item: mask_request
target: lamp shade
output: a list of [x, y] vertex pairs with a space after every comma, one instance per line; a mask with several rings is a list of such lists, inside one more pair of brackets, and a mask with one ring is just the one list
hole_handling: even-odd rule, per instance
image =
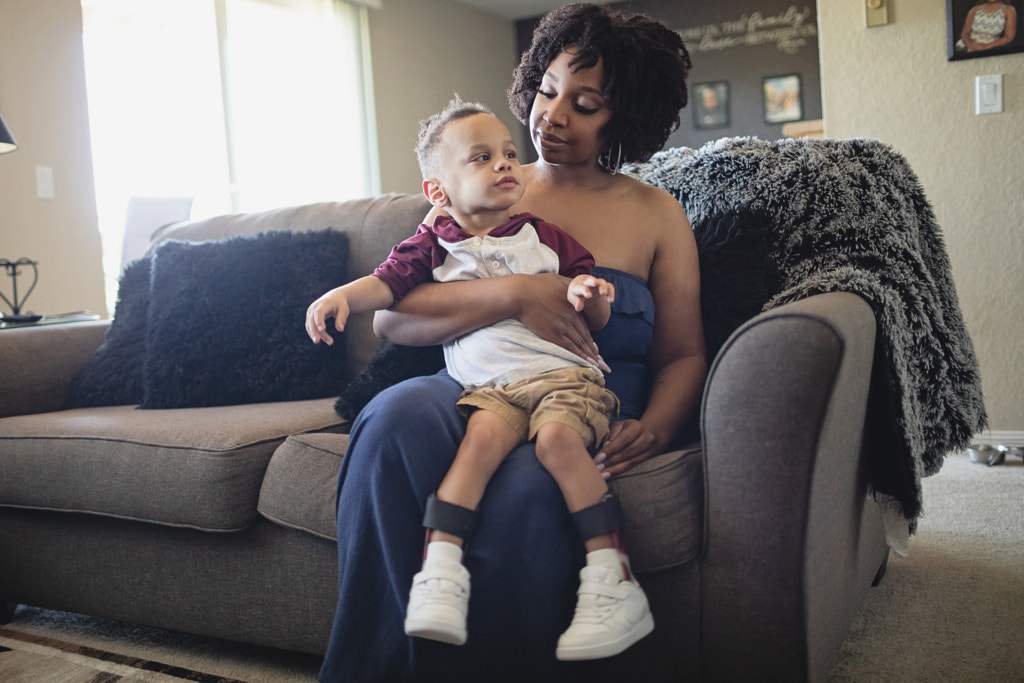
[[3, 120], [2, 116], [0, 116], [0, 154], [16, 150], [18, 147], [17, 143]]

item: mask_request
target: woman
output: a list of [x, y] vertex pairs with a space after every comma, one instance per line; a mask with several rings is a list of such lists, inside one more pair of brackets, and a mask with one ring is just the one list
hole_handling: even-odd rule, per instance
[[[621, 401], [621, 416], [596, 458], [610, 477], [671, 448], [680, 426], [697, 407], [706, 372], [696, 248], [686, 215], [671, 195], [615, 172], [622, 162], [645, 160], [665, 143], [687, 101], [685, 78], [691, 64], [678, 34], [647, 18], [624, 16], [594, 5], [574, 5], [552, 12], [540, 23], [517, 71], [510, 95], [512, 110], [528, 127], [540, 160], [524, 168], [526, 194], [512, 212], [531, 212], [562, 227], [593, 253], [602, 277], [613, 280], [617, 293], [611, 321], [595, 340], [612, 370], [606, 381]], [[509, 455], [492, 479], [479, 508], [478, 526], [466, 548], [465, 563], [473, 577], [467, 643], [459, 648], [404, 636], [402, 625], [410, 584], [422, 561], [422, 506], [450, 466], [465, 425], [454, 409], [461, 386], [444, 374], [411, 380], [379, 394], [356, 419], [338, 488], [340, 604], [321, 676], [323, 681], [566, 680], [567, 673], [555, 659], [555, 642], [570, 620], [582, 555], [576, 533], [558, 488], [534, 457], [532, 444], [523, 444]], [[566, 281], [549, 274], [422, 285], [374, 322], [381, 336], [405, 344], [433, 344], [515, 315], [538, 334], [586, 357], [597, 355], [586, 325], [565, 301]]]
[[965, 21], [958, 47], [962, 46], [967, 52], [973, 52], [998, 48], [1013, 42], [1016, 36], [1017, 20], [1016, 10], [1010, 3], [1002, 0], [981, 0], [970, 11]]

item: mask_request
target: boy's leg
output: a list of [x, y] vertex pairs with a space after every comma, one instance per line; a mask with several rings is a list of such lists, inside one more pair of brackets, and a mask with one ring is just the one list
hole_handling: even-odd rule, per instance
[[[521, 442], [521, 437], [504, 418], [489, 410], [475, 410], [469, 418], [465, 435], [452, 464], [437, 491], [438, 500], [470, 510], [477, 508], [489, 481], [506, 456]], [[465, 539], [445, 531], [431, 530], [430, 540], [448, 542], [463, 546]]]
[[562, 660], [586, 660], [612, 656], [620, 653], [650, 633], [654, 626], [646, 597], [629, 570], [628, 561], [618, 547], [618, 528], [621, 524], [621, 513], [616, 499], [609, 492], [606, 481], [594, 464], [581, 436], [568, 425], [554, 421], [545, 423], [537, 429], [537, 457], [557, 482], [584, 540], [587, 551], [587, 564], [580, 573], [581, 582], [576, 610], [571, 624], [559, 639], [555, 655]]
[[[568, 425], [557, 421], [549, 421], [539, 427], [536, 436], [536, 451], [538, 459], [556, 481], [572, 514], [599, 504], [609, 491], [606, 480], [597, 468], [580, 435]], [[587, 551], [617, 547], [613, 533], [607, 532], [584, 540]]]
[[462, 548], [469, 533], [475, 512], [490, 479], [503, 460], [521, 441], [520, 435], [498, 414], [484, 410], [477, 410], [470, 415], [465, 435], [454, 460], [436, 494], [428, 501], [425, 522], [428, 540], [422, 569], [413, 579], [405, 623], [405, 634], [458, 645], [464, 644], [467, 638], [466, 623], [470, 586], [469, 573], [462, 564]]

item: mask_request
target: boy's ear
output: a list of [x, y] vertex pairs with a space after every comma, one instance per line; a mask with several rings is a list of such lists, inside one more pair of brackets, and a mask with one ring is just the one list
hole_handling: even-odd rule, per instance
[[424, 179], [422, 185], [424, 195], [433, 206], [440, 208], [445, 208], [450, 204], [446, 193], [439, 180], [435, 178]]

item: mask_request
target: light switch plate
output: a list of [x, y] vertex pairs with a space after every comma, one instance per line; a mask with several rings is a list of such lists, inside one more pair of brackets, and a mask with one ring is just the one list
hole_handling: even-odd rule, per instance
[[888, 0], [864, 0], [865, 4], [865, 10], [866, 26], [871, 27], [880, 26], [888, 24]]
[[997, 75], [977, 76], [975, 84], [976, 115], [1000, 113], [1003, 111], [1003, 74], [995, 74]]
[[53, 168], [48, 166], [36, 166], [37, 198], [45, 200], [54, 200], [55, 194]]

